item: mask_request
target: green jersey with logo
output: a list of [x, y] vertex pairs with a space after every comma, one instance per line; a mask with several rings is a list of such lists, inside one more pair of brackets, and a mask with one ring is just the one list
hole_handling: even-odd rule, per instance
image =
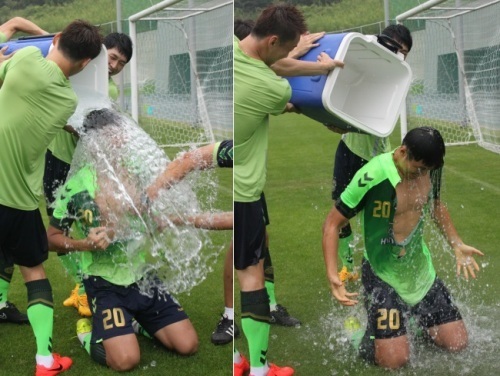
[[430, 253], [423, 239], [423, 231], [424, 217], [428, 214], [430, 202], [439, 194], [435, 189], [432, 193], [430, 199], [422, 211], [420, 221], [405, 241], [401, 244], [396, 243], [393, 236], [393, 227], [394, 217], [397, 205], [396, 186], [402, 181], [393, 161], [393, 153], [389, 152], [376, 157], [358, 171], [336, 204], [337, 208], [345, 217], [351, 218], [360, 211], [363, 227], [365, 248], [364, 256], [368, 261], [376, 275], [395, 289], [399, 296], [409, 305], [415, 305], [426, 295], [435, 280], [436, 274], [432, 262]]
[[234, 49], [234, 151], [235, 158], [234, 165], [234, 201], [241, 202], [254, 202], [259, 200], [266, 181], [266, 165], [268, 141], [269, 114], [277, 115], [282, 113], [291, 97], [291, 87], [286, 80], [276, 75], [263, 61], [252, 58], [241, 50], [238, 39], [235, 37], [233, 45]]
[[42, 183], [46, 149], [55, 136], [65, 126], [67, 121], [76, 108], [77, 98], [67, 78], [55, 62], [45, 59], [37, 47], [31, 46], [19, 50], [8, 60], [0, 64], [0, 80], [2, 84], [0, 91], [0, 204], [20, 210], [37, 210], [42, 192]]
[[[100, 226], [100, 211], [94, 200], [98, 186], [96, 173], [93, 167], [87, 166], [80, 170], [74, 175], [59, 189], [55, 205], [55, 209], [50, 224], [55, 227], [66, 232], [75, 224], [78, 232], [87, 236], [91, 228]], [[84, 275], [99, 276], [116, 285], [126, 286], [136, 282], [142, 277], [141, 272], [145, 262], [145, 253], [137, 242], [131, 241], [114, 241], [105, 251], [89, 251], [79, 252], [81, 256], [81, 268]], [[131, 220], [131, 227], [134, 227], [133, 220]]]

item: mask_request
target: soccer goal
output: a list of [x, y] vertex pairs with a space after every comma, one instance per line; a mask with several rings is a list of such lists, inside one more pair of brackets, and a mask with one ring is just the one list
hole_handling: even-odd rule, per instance
[[500, 10], [500, 0], [433, 0], [424, 3], [396, 17], [396, 21], [408, 27], [412, 33], [414, 44], [408, 60], [413, 72], [413, 81], [407, 98], [406, 117], [402, 116], [402, 133], [405, 133], [405, 122], [409, 129], [419, 126], [429, 125], [441, 130], [447, 144], [464, 144], [477, 142], [480, 146], [500, 154], [500, 112], [498, 108], [500, 101], [500, 27], [498, 21]]
[[162, 2], [129, 17], [130, 35], [134, 44], [134, 54], [130, 64], [130, 109], [133, 117], [155, 140], [160, 146], [194, 146], [209, 143], [232, 136], [233, 91], [232, 66], [233, 2], [225, 0], [175, 0]]

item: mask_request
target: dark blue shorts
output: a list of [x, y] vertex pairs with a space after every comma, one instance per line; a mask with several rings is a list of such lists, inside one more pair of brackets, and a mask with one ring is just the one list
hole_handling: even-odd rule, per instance
[[134, 333], [132, 325], [132, 318], [136, 319], [139, 324], [152, 336], [159, 330], [171, 324], [187, 319], [189, 318], [177, 301], [171, 295], [160, 292], [154, 287], [152, 297], [141, 294], [137, 285], [123, 286], [114, 285], [100, 277], [90, 276], [83, 280], [90, 307], [93, 313], [92, 343], [97, 343], [104, 340], [118, 336]]
[[16, 209], [0, 205], [0, 250], [3, 254], [3, 259], [21, 266], [32, 267], [42, 264], [48, 257], [48, 242], [46, 232], [39, 209], [28, 211]]
[[431, 288], [420, 302], [412, 307], [403, 301], [392, 287], [376, 276], [367, 260], [363, 260], [362, 269], [362, 281], [365, 292], [365, 305], [368, 317], [367, 331], [377, 339], [382, 339], [398, 337], [407, 333], [408, 318], [414, 317], [421, 328], [429, 328], [462, 319], [459, 310], [452, 301], [451, 295], [440, 279], [436, 278]]

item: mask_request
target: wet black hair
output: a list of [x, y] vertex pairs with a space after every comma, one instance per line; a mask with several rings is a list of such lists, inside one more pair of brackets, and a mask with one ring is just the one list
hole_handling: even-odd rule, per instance
[[441, 168], [444, 164], [445, 148], [445, 143], [439, 131], [431, 127], [418, 127], [420, 128], [415, 128], [409, 131], [404, 138], [402, 144], [406, 146], [408, 151], [408, 160], [422, 161], [428, 168], [433, 169]]
[[98, 130], [103, 128], [103, 127], [111, 124], [118, 125], [120, 124], [120, 117], [119, 113], [111, 109], [103, 108], [104, 109], [94, 110], [90, 111], [86, 116], [83, 122], [83, 131], [87, 132], [91, 130]]

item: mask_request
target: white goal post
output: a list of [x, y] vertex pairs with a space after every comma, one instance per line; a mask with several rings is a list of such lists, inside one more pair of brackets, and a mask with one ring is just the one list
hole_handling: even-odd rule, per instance
[[442, 133], [447, 145], [474, 143], [500, 154], [500, 113], [498, 106], [500, 99], [500, 26], [498, 22], [500, 11], [500, 0], [431, 0], [397, 16], [396, 21], [405, 25], [410, 29], [413, 39], [413, 48], [407, 60], [413, 70], [413, 79], [401, 120], [403, 136], [407, 129], [427, 125], [438, 128]]
[[134, 53], [130, 63], [130, 109], [133, 117], [155, 140], [159, 145], [176, 147], [200, 145], [232, 137], [233, 88], [232, 75], [232, 66], [233, 2], [228, 0], [170, 0], [161, 2], [129, 17], [130, 36], [134, 46]]

